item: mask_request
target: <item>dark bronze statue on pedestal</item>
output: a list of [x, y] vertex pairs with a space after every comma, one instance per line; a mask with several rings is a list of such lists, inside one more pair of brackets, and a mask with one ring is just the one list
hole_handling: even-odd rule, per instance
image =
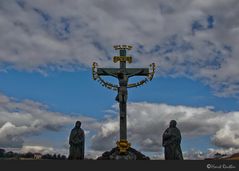
[[177, 123], [175, 120], [171, 120], [170, 123], [169, 128], [167, 128], [163, 134], [163, 144], [165, 151], [165, 160], [183, 160], [183, 157], [180, 144], [181, 144], [181, 135], [180, 130], [176, 127]]
[[81, 122], [79, 121], [77, 121], [74, 128], [71, 130], [70, 139], [69, 137], [70, 150], [69, 159], [72, 160], [83, 160], [84, 158], [84, 154], [85, 138], [84, 131], [81, 127]]

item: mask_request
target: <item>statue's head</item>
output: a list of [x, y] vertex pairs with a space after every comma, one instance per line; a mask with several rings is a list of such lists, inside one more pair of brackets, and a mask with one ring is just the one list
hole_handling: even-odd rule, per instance
[[76, 121], [75, 127], [80, 128], [81, 126], [81, 122], [80, 121]]
[[169, 126], [170, 127], [176, 127], [177, 123], [175, 120], [171, 120]]

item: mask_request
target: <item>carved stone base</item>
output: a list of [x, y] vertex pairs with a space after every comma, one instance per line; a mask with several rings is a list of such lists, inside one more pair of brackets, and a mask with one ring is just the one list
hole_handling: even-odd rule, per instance
[[126, 153], [120, 153], [120, 151], [118, 147], [116, 147], [111, 150], [112, 151], [107, 151], [102, 154], [102, 156], [98, 157], [97, 160], [149, 160], [151, 159], [140, 152], [130, 147], [127, 151]]

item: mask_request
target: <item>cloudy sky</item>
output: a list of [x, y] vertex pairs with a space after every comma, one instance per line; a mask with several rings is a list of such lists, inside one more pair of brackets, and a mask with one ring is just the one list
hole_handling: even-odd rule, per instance
[[178, 126], [182, 133], [182, 148], [185, 158], [198, 159], [210, 156], [217, 152], [230, 154], [239, 151], [239, 56], [239, 19], [239, 0], [117, 0], [113, 1], [105, 0], [34, 0], [0, 0], [0, 147], [22, 152], [35, 151], [68, 154], [68, 136], [76, 120], [81, 120], [86, 134], [86, 156], [95, 157], [114, 147], [119, 137], [118, 105], [114, 100], [116, 93], [103, 88], [96, 82], [92, 80], [91, 69], [92, 62], [96, 62], [102, 67], [119, 67], [111, 61], [113, 56], [118, 54], [111, 46], [119, 44], [126, 44], [133, 45], [133, 49], [129, 53], [133, 58], [133, 63], [128, 67], [148, 67], [150, 63], [155, 62], [157, 66], [156, 75], [153, 81], [143, 87], [129, 90], [128, 109], [128, 137], [134, 148], [139, 150], [153, 158], [163, 158], [163, 149], [161, 145], [163, 131], [168, 127], [168, 122], [172, 119], [178, 120]]

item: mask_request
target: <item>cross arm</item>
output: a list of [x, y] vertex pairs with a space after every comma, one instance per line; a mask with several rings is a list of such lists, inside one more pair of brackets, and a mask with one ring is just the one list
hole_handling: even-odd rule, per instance
[[120, 70], [116, 68], [97, 68], [97, 74], [100, 76], [110, 76], [117, 77], [117, 72]]
[[149, 72], [149, 69], [147, 68], [128, 68], [127, 67], [126, 72], [128, 76], [128, 77], [137, 76], [148, 76]]
[[[127, 68], [125, 71], [125, 72], [128, 77], [137, 76], [148, 76], [149, 72], [149, 69], [147, 68]], [[113, 68], [97, 68], [97, 74], [100, 76], [110, 76], [117, 77], [117, 75], [120, 70], [121, 69]]]

